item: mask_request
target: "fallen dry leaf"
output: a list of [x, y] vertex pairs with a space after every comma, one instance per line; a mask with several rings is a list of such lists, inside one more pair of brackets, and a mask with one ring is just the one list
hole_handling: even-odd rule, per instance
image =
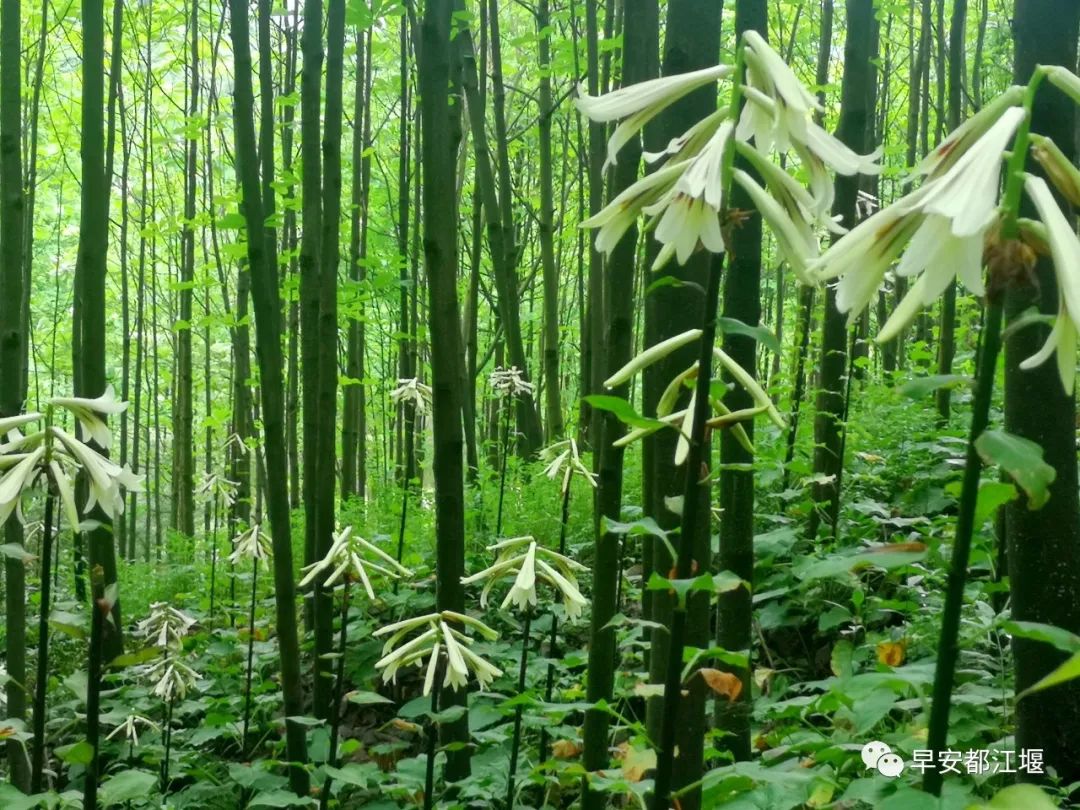
[[731, 673], [709, 668], [701, 668], [700, 672], [707, 685], [717, 694], [727, 696], [730, 702], [734, 702], [742, 692], [743, 686], [742, 681], [738, 676]]

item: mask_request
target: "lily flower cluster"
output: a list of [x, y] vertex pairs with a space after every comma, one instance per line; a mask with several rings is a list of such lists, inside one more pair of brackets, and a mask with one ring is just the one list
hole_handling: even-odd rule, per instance
[[196, 491], [197, 495], [211, 501], [219, 498], [222, 505], [227, 508], [232, 506], [235, 500], [235, 491], [240, 484], [216, 473], [209, 473], [204, 477]]
[[143, 668], [143, 676], [153, 683], [152, 693], [167, 702], [177, 698], [183, 698], [194, 685], [200, 676], [180, 659], [184, 637], [195, 624], [195, 619], [162, 601], [151, 605], [148, 617], [137, 624], [136, 633], [147, 639], [164, 653], [160, 659]]
[[432, 389], [418, 378], [403, 378], [398, 380], [398, 386], [391, 391], [391, 398], [395, 406], [410, 402], [412, 403], [416, 413], [422, 415], [427, 413], [428, 407], [432, 400]]
[[[125, 411], [127, 403], [118, 400], [111, 386], [98, 398], [59, 397], [49, 400], [45, 413], [34, 412], [0, 419], [0, 515], [0, 526], [14, 513], [23, 524], [22, 497], [43, 478], [49, 480], [60, 498], [65, 516], [73, 530], [80, 531], [88, 527], [80, 520], [74, 484], [77, 473], [85, 470], [88, 483], [88, 498], [82, 512], [88, 513], [98, 504], [110, 519], [122, 514], [124, 507], [123, 490], [141, 492], [142, 477], [134, 474], [129, 467], [117, 465], [91, 444], [108, 451], [112, 436], [103, 417]], [[57, 409], [67, 410], [76, 418], [78, 438], [53, 423]], [[30, 426], [37, 427], [44, 420], [44, 426], [30, 431]]]
[[515, 365], [510, 368], [497, 368], [489, 376], [489, 384], [498, 398], [507, 398], [521, 396], [531, 396], [534, 391], [534, 385], [526, 380], [520, 370]]
[[514, 581], [499, 609], [505, 609], [511, 602], [521, 611], [530, 611], [538, 605], [537, 586], [539, 582], [547, 583], [561, 596], [568, 619], [572, 621], [579, 618], [587, 602], [580, 592], [575, 572], [586, 572], [587, 568], [574, 560], [538, 545], [532, 536], [524, 536], [503, 540], [487, 548], [497, 554], [496, 561], [489, 567], [475, 574], [461, 579], [463, 585], [485, 581], [480, 598], [481, 606], [486, 607], [489, 594], [499, 581], [512, 576]]
[[307, 587], [321, 572], [332, 571], [323, 584], [328, 588], [344, 577], [362, 582], [369, 599], [376, 600], [376, 595], [371, 582], [369, 571], [380, 574], [390, 579], [396, 579], [402, 576], [410, 576], [413, 572], [400, 564], [391, 556], [353, 531], [353, 527], [348, 526], [334, 535], [333, 543], [324, 558], [303, 568], [305, 575], [298, 584], [300, 588]]
[[553, 444], [541, 451], [541, 456], [544, 460], [549, 462], [544, 472], [547, 477], [554, 480], [562, 473], [562, 481], [560, 491], [565, 494], [570, 484], [572, 478], [576, 475], [582, 477], [593, 487], [597, 487], [597, 475], [587, 468], [581, 459], [577, 443], [571, 438]]
[[[745, 69], [723, 65], [635, 84], [598, 97], [579, 93], [577, 108], [594, 122], [620, 121], [608, 144], [608, 163], [615, 163], [615, 154], [645, 124], [685, 94], [724, 79], [734, 79], [733, 100], [746, 99], [737, 121], [732, 110], [721, 108], [704, 118], [658, 153], [644, 153], [650, 164], [666, 159], [662, 167], [650, 173], [619, 194], [609, 205], [582, 223], [582, 227], [597, 228], [596, 249], [609, 254], [640, 213], [647, 216], [661, 247], [652, 269], [661, 269], [673, 256], [683, 265], [700, 246], [714, 253], [724, 252], [729, 182], [734, 181], [746, 190], [776, 237], [780, 251], [802, 281], [810, 283], [805, 264], [819, 252], [816, 229], [842, 230], [829, 216], [834, 193], [830, 170], [845, 175], [880, 172], [875, 155], [858, 155], [812, 120], [821, 105], [759, 33], [745, 32], [739, 54]], [[811, 177], [809, 190], [771, 160], [771, 153], [794, 151]], [[765, 180], [765, 189], [746, 171], [732, 169], [735, 152], [745, 158]]]
[[[449, 686], [456, 691], [467, 686], [471, 672], [475, 675], [481, 690], [502, 674], [501, 670], [483, 659], [470, 648], [476, 639], [451, 625], [456, 624], [474, 631], [490, 642], [498, 638], [498, 633], [479, 620], [453, 611], [442, 611], [393, 623], [375, 631], [374, 636], [388, 636], [382, 650], [382, 657], [374, 666], [383, 671], [383, 683], [396, 682], [398, 670], [409, 665], [426, 666], [423, 694], [429, 695], [434, 685], [440, 662], [445, 654], [446, 666], [441, 686]], [[402, 643], [409, 634], [420, 632], [407, 642]]]
[[235, 566], [243, 561], [250, 560], [259, 563], [268, 564], [271, 553], [271, 541], [263, 531], [260, 521], [256, 521], [233, 538], [233, 550], [227, 559]]
[[[692, 433], [696, 400], [696, 391], [692, 384], [698, 375], [698, 363], [696, 362], [670, 380], [656, 405], [656, 424], [633, 428], [615, 442], [615, 446], [625, 446], [649, 435], [666, 426], [676, 426], [680, 434], [676, 444], [674, 460], [676, 465], [681, 465], [687, 458], [689, 451], [689, 438]], [[752, 407], [731, 411], [719, 397], [710, 397], [710, 407], [714, 414], [705, 422], [708, 429], [730, 428], [740, 443], [749, 451], [753, 451], [752, 445], [740, 422], [764, 413], [781, 430], [786, 424], [778, 409], [757, 380], [720, 347], [714, 346], [713, 353], [720, 366], [737, 383], [749, 393], [753, 401]], [[614, 388], [628, 381], [635, 375], [682, 347], [697, 342], [701, 337], [702, 329], [691, 329], [667, 339], [641, 352], [604, 382], [605, 387]], [[682, 389], [691, 386], [691, 396], [685, 407], [676, 409]]]

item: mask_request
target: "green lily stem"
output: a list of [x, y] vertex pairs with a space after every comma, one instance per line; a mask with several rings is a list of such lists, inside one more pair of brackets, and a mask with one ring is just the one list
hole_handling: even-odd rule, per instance
[[[408, 501], [410, 481], [402, 481], [402, 495], [400, 515], [398, 545], [397, 543], [396, 559], [399, 564], [402, 562], [404, 551], [406, 526], [407, 522]], [[395, 579], [393, 585], [393, 593], [397, 595], [399, 588], [399, 580]]]
[[[434, 778], [438, 731], [438, 724], [434, 719], [430, 719], [427, 725], [427, 743], [424, 800], [424, 810], [431, 810], [434, 806]], [[438, 662], [437, 660], [431, 699], [431, 713], [433, 717], [439, 711], [441, 689], [445, 666], [444, 653], [440, 652], [440, 656]]]
[[40, 581], [40, 605], [38, 626], [37, 677], [33, 709], [33, 736], [31, 793], [40, 793], [43, 786], [43, 776], [45, 745], [44, 727], [45, 723], [49, 654], [48, 645], [49, 638], [48, 627], [52, 580], [51, 575], [53, 543], [53, 517], [55, 497], [50, 493], [46, 499], [42, 543]]
[[[523, 714], [523, 705], [519, 703], [515, 711], [510, 760], [507, 781], [506, 808], [512, 810], [515, 790], [516, 774], [521, 742]], [[527, 667], [532, 613], [531, 609], [527, 609], [524, 616], [522, 631], [522, 645], [517, 690], [517, 694], [519, 698], [525, 693], [527, 677]]]
[[[331, 725], [328, 757], [326, 762], [333, 767], [338, 767], [337, 756], [338, 743], [341, 721], [341, 704], [344, 688], [344, 666], [347, 643], [350, 584], [347, 576], [343, 583], [343, 592], [340, 622], [339, 644], [334, 695], [331, 710]], [[320, 810], [327, 810], [332, 779], [328, 774], [322, 788], [320, 798]]]
[[[545, 691], [545, 701], [551, 703], [553, 694], [555, 671], [555, 666], [554, 662], [559, 656], [557, 644], [558, 634], [558, 620], [553, 613], [551, 619], [551, 629], [548, 654], [549, 660], [547, 671]], [[566, 547], [566, 538], [568, 530], [570, 499], [571, 489], [568, 482], [562, 497], [559, 548], [559, 553], [565, 555]], [[545, 725], [541, 731], [540, 745], [539, 749], [541, 762], [546, 762], [548, 758], [549, 738], [547, 728]]]
[[[955, 537], [947, 583], [928, 731], [927, 747], [934, 752], [947, 749], [948, 722], [958, 654], [958, 638], [982, 464], [974, 443], [988, 425], [998, 355], [1001, 347], [1001, 329], [1003, 317], [1003, 291], [996, 288], [992, 277], [976, 375], [976, 386]], [[1007, 165], [1005, 191], [1003, 199], [1002, 240], [1017, 238], [1019, 209], [1025, 176], [1024, 170], [1029, 146], [1032, 109], [1037, 90], [1045, 75], [1043, 68], [1036, 68], [1028, 85], [1023, 104], [1026, 114], [1017, 131]], [[923, 790], [934, 795], [940, 795], [944, 775], [936, 769], [927, 769], [923, 778]]]
[[87, 708], [87, 741], [91, 751], [90, 760], [86, 767], [84, 778], [84, 810], [97, 810], [97, 797], [99, 769], [100, 703], [104, 648], [105, 623], [111, 612], [111, 606], [105, 597], [104, 571], [100, 565], [95, 565], [91, 570], [91, 592], [92, 596], [90, 646], [88, 665]]
[[512, 407], [512, 398], [508, 397], [504, 402], [504, 421], [502, 447], [502, 456], [500, 462], [500, 483], [495, 535], [497, 539], [501, 535], [507, 465], [507, 459], [509, 452], [510, 419]]
[[174, 699], [170, 697], [166, 705], [165, 721], [163, 726], [164, 744], [164, 755], [162, 763], [161, 792], [165, 795], [169, 794], [171, 745], [172, 731], [172, 723], [174, 704]]
[[[686, 477], [683, 500], [683, 512], [675, 565], [675, 579], [689, 579], [693, 570], [692, 545], [702, 520], [708, 520], [708, 513], [702, 514], [697, 505], [699, 489], [702, 485], [702, 468], [704, 461], [704, 436], [708, 410], [713, 350], [715, 342], [720, 280], [724, 259], [723, 253], [712, 257], [706, 291], [705, 321], [700, 342], [699, 374], [697, 380], [692, 427], [688, 453], [685, 463]], [[687, 610], [685, 602], [677, 602], [672, 616], [670, 642], [665, 680], [660, 745], [651, 810], [667, 810], [672, 783], [676, 732], [682, 683], [683, 657], [686, 636]]]
[[247, 755], [247, 745], [251, 711], [251, 693], [253, 670], [253, 650], [255, 634], [255, 619], [258, 576], [258, 558], [254, 558], [253, 562], [252, 577], [249, 611], [249, 634], [247, 656], [247, 668], [245, 684], [245, 693], [243, 727], [241, 742], [241, 748], [244, 759]]
[[[997, 360], [1000, 349], [1003, 306], [1000, 295], [994, 295], [988, 306], [979, 361], [971, 425], [967, 447], [965, 471], [962, 483], [956, 532], [948, 577], [933, 690], [927, 745], [933, 752], [947, 749], [948, 722], [958, 654], [958, 636], [974, 523], [982, 463], [974, 444], [988, 425]], [[927, 769], [923, 779], [923, 790], [938, 796], [942, 786], [942, 773], [936, 769]]]

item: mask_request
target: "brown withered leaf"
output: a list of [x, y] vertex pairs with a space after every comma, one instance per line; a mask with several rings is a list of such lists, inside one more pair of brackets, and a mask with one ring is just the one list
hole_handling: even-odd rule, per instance
[[736, 675], [732, 673], [710, 668], [702, 668], [699, 672], [706, 683], [716, 694], [728, 697], [730, 702], [734, 702], [742, 692], [743, 687], [742, 680]]

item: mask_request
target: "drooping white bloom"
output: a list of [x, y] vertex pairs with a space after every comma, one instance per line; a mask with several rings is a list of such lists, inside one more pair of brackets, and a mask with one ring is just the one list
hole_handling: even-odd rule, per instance
[[810, 226], [797, 208], [794, 212], [787, 209], [776, 199], [759, 186], [751, 176], [742, 170], [736, 170], [734, 174], [735, 181], [746, 190], [764, 221], [768, 223], [776, 239], [781, 254], [803, 284], [811, 284], [812, 280], [806, 270], [808, 262], [817, 257], [820, 249], [819, 243]]
[[[376, 630], [374, 636], [389, 636], [382, 649], [383, 656], [375, 664], [376, 669], [382, 670], [383, 683], [395, 682], [399, 669], [411, 665], [425, 667], [424, 695], [428, 695], [433, 687], [441, 655], [445, 655], [446, 665], [442, 684], [456, 690], [467, 685], [470, 672], [476, 677], [481, 691], [503, 672], [486, 661], [469, 648], [474, 642], [474, 638], [454, 628], [453, 622], [478, 631], [485, 639], [494, 640], [499, 634], [478, 620], [449, 611], [442, 611], [394, 623]], [[420, 634], [403, 644], [399, 643], [414, 630], [421, 630]]]
[[562, 471], [562, 483], [560, 491], [565, 493], [573, 476], [577, 475], [582, 477], [593, 487], [597, 487], [597, 476], [585, 466], [581, 459], [576, 441], [571, 438], [552, 445], [541, 451], [540, 457], [550, 461], [544, 472], [547, 477], [554, 481]]
[[849, 314], [849, 326], [876, 295], [892, 262], [904, 252], [896, 273], [901, 276], [920, 276], [877, 336], [879, 343], [891, 339], [922, 309], [942, 293], [957, 276], [975, 294], [982, 294], [982, 254], [986, 235], [998, 219], [997, 204], [1003, 154], [1025, 116], [1023, 108], [1003, 104], [995, 107], [996, 118], [984, 115], [977, 125], [948, 136], [955, 149], [939, 153], [937, 160], [922, 167], [932, 177], [923, 186], [866, 219], [811, 264], [810, 271], [823, 281], [838, 277], [837, 308]]
[[1075, 384], [1078, 334], [1080, 330], [1080, 242], [1074, 229], [1057, 204], [1046, 182], [1038, 177], [1028, 176], [1025, 185], [1026, 192], [1033, 201], [1046, 228], [1059, 292], [1059, 312], [1053, 329], [1041, 350], [1021, 363], [1021, 368], [1028, 369], [1044, 363], [1052, 353], [1056, 353], [1059, 374], [1066, 393], [1072, 395]]
[[693, 157], [670, 189], [658, 200], [642, 209], [647, 216], [658, 217], [654, 235], [664, 246], [653, 265], [653, 271], [663, 266], [674, 252], [680, 265], [685, 263], [699, 245], [712, 252], [719, 253], [725, 249], [720, 220], [723, 207], [722, 190], [722, 171], [727, 144], [733, 133], [732, 122], [724, 120], [699, 153]]
[[725, 64], [699, 70], [655, 79], [628, 86], [600, 96], [590, 96], [580, 91], [575, 103], [578, 109], [591, 120], [605, 123], [622, 119], [609, 140], [605, 169], [616, 162], [615, 157], [618, 150], [630, 140], [636, 132], [672, 103], [699, 88], [729, 76], [733, 69]]
[[758, 32], [750, 30], [743, 34], [745, 45], [746, 79], [747, 85], [773, 101], [772, 114], [766, 116], [749, 104], [744, 109], [740, 123], [740, 139], [746, 139], [752, 136], [762, 150], [768, 152], [775, 146], [779, 151], [786, 151], [792, 139], [805, 142], [808, 120], [813, 111], [824, 111], [816, 98], [806, 89], [780, 55], [775, 52]]
[[136, 633], [160, 649], [178, 650], [182, 647], [183, 639], [196, 622], [194, 618], [164, 602], [151, 603], [149, 616], [137, 623]]
[[411, 570], [403, 566], [381, 549], [354, 532], [351, 525], [335, 533], [332, 545], [323, 558], [303, 568], [304, 576], [297, 587], [303, 588], [310, 584], [321, 572], [332, 571], [323, 583], [324, 587], [331, 587], [343, 577], [355, 578], [361, 582], [369, 598], [374, 600], [376, 596], [370, 577], [369, 571], [394, 579], [412, 574]]
[[1019, 86], [1012, 86], [959, 126], [920, 162], [914, 171], [913, 176], [927, 176], [932, 179], [945, 173], [995, 124], [1007, 109], [1021, 104], [1026, 88]]
[[128, 403], [118, 399], [112, 386], [110, 384], [101, 396], [94, 398], [72, 397], [55, 397], [50, 400], [51, 405], [64, 408], [73, 413], [79, 424], [78, 436], [83, 442], [90, 438], [101, 447], [107, 450], [111, 442], [111, 433], [102, 416], [122, 413], [128, 407]]
[[500, 607], [504, 610], [511, 602], [520, 610], [526, 611], [538, 606], [537, 584], [542, 583], [550, 585], [562, 600], [568, 617], [572, 620], [578, 618], [587, 602], [580, 592], [575, 573], [588, 570], [584, 566], [566, 556], [540, 546], [531, 535], [503, 540], [487, 548], [496, 553], [496, 561], [492, 565], [468, 577], [463, 577], [461, 581], [464, 585], [485, 582], [481, 595], [481, 605], [486, 606], [488, 597], [496, 584], [502, 580], [512, 576], [514, 581]]
[[121, 737], [133, 745], [138, 745], [138, 726], [141, 725], [145, 727], [157, 731], [161, 729], [154, 722], [143, 716], [134, 714], [130, 714], [125, 717], [124, 721], [109, 733], [105, 738], [111, 740], [117, 737]]
[[662, 197], [687, 168], [686, 162], [673, 162], [647, 175], [621, 192], [601, 211], [581, 222], [579, 228], [598, 228], [595, 244], [596, 251], [606, 254], [610, 254], [645, 206], [653, 204]]
[[503, 398], [522, 396], [531, 396], [534, 390], [534, 385], [525, 379], [521, 371], [515, 366], [508, 368], [496, 368], [489, 376], [489, 384], [498, 397]]
[[193, 689], [199, 676], [194, 670], [177, 658], [175, 654], [167, 653], [163, 658], [147, 666], [143, 671], [145, 677], [153, 682], [152, 693], [164, 702], [169, 702], [175, 699], [183, 699], [189, 690]]
[[196, 494], [209, 500], [219, 498], [221, 502], [226, 508], [233, 505], [235, 498], [235, 491], [240, 484], [216, 473], [209, 473], [204, 476], [200, 484], [196, 490]]
[[228, 557], [229, 562], [235, 565], [245, 561], [252, 561], [256, 564], [268, 562], [271, 552], [270, 538], [262, 530], [261, 523], [257, 520], [233, 538], [233, 550]]
[[433, 397], [432, 389], [418, 378], [398, 379], [398, 386], [391, 393], [391, 399], [396, 406], [405, 403], [411, 403], [418, 414], [426, 414]]

